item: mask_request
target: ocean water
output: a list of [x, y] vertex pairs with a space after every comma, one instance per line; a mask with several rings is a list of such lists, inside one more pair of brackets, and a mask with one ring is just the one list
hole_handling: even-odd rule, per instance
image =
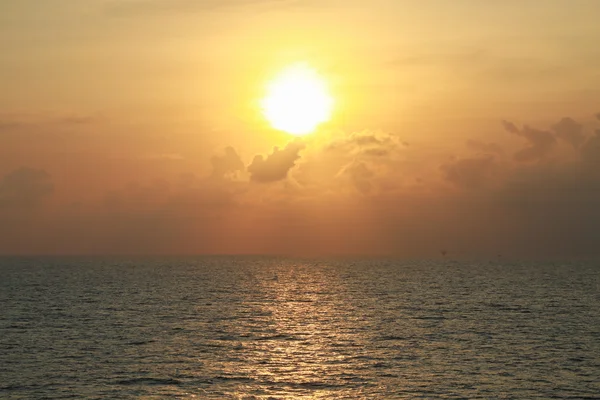
[[235, 399], [582, 399], [600, 398], [600, 265], [595, 263], [423, 262], [377, 261], [325, 261], [251, 257], [156, 258], [152, 259], [70, 258], [0, 258], [0, 399], [114, 398]]

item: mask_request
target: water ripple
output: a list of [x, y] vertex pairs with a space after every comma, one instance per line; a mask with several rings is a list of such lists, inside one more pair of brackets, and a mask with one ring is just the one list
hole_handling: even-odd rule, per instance
[[357, 261], [307, 261], [278, 258], [211, 257], [179, 259], [0, 258], [0, 397], [9, 399], [54, 398], [343, 399], [463, 398], [598, 399], [600, 368], [600, 270], [593, 264], [550, 266], [542, 264], [452, 264]]

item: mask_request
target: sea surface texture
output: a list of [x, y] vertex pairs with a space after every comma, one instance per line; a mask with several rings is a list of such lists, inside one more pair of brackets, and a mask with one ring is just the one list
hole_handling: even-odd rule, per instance
[[593, 263], [540, 263], [482, 262], [311, 261], [280, 258], [208, 257], [204, 258], [124, 259], [94, 258], [0, 258], [0, 399], [114, 398], [245, 399], [600, 399], [600, 265]]

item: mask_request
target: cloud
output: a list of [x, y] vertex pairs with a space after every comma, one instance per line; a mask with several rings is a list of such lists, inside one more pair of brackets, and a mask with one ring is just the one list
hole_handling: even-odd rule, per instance
[[[430, 147], [418, 142], [408, 149], [395, 134], [364, 132], [345, 134], [340, 132], [331, 137], [315, 137], [293, 142], [264, 156], [257, 156], [245, 172], [239, 154], [231, 147], [209, 159], [213, 169], [203, 176], [189, 172], [178, 180], [174, 177], [122, 187], [101, 200], [83, 200], [78, 207], [66, 206], [78, 199], [69, 197], [61, 190], [60, 197], [35, 213], [22, 214], [11, 211], [3, 213], [0, 225], [0, 252], [47, 252], [178, 254], [207, 253], [286, 253], [320, 255], [339, 254], [390, 255], [405, 257], [437, 257], [441, 248], [447, 249], [456, 257], [494, 257], [499, 253], [512, 257], [576, 257], [599, 254], [595, 232], [600, 224], [600, 167], [600, 135], [591, 136], [574, 152], [555, 146], [536, 161], [527, 163], [499, 155], [498, 144], [472, 139], [455, 158], [448, 159], [449, 148]], [[2, 180], [3, 199], [12, 204], [36, 204], [49, 194], [51, 182], [43, 172], [32, 173], [14, 172]], [[554, 128], [522, 129], [506, 121], [506, 130], [526, 139], [523, 147], [535, 147], [537, 136], [527, 137], [529, 131], [550, 132], [556, 138]], [[284, 184], [258, 185], [253, 182], [274, 182], [286, 180]]]
[[243, 219], [237, 218], [240, 201], [243, 197], [246, 184], [222, 179], [216, 179], [186, 174], [177, 181], [156, 180], [148, 182], [134, 183], [106, 193], [100, 204], [85, 204], [73, 210], [63, 210], [60, 218], [55, 219], [56, 231], [63, 231], [59, 248], [72, 247], [78, 252], [97, 254], [159, 254], [227, 252], [219, 246], [233, 246], [229, 240], [237, 235], [235, 231]]
[[586, 142], [581, 149], [581, 155], [583, 160], [588, 163], [593, 164], [600, 164], [600, 130], [597, 130], [595, 136], [590, 137]]
[[517, 134], [519, 134], [519, 130], [514, 123], [513, 123], [509, 121], [502, 121], [502, 122], [504, 129], [510, 133]]
[[445, 179], [454, 184], [460, 187], [470, 189], [476, 189], [485, 186], [495, 169], [495, 159], [491, 156], [481, 156], [479, 157], [458, 159], [448, 163], [442, 164], [441, 169], [445, 175]]
[[575, 148], [579, 148], [585, 141], [585, 137], [583, 133], [583, 126], [571, 118], [563, 118], [557, 123], [553, 127], [554, 132], [556, 132], [556, 137], [570, 144]]
[[342, 152], [354, 156], [362, 156], [385, 157], [397, 152], [399, 150], [409, 146], [407, 143], [402, 141], [399, 136], [388, 133], [367, 131], [356, 132], [342, 138], [333, 139], [329, 144], [324, 147], [327, 152]]
[[540, 160], [549, 154], [556, 144], [556, 140], [552, 133], [548, 131], [537, 130], [526, 125], [520, 130], [515, 124], [507, 121], [503, 121], [503, 126], [507, 132], [514, 134], [523, 138], [528, 142], [528, 146], [514, 154], [514, 160], [521, 162], [531, 162]]
[[548, 258], [557, 256], [568, 257], [583, 257], [599, 254], [596, 241], [598, 227], [600, 223], [600, 174], [594, 169], [587, 168], [580, 163], [552, 164], [548, 163], [515, 171], [500, 191], [494, 194], [495, 213], [513, 219], [515, 223], [515, 237], [512, 244], [512, 250], [521, 247], [524, 251]]
[[307, 147], [293, 173], [294, 181], [303, 187], [306, 194], [313, 197], [328, 195], [338, 196], [345, 192], [358, 192], [364, 195], [371, 195], [390, 188], [395, 184], [399, 184], [406, 178], [399, 174], [408, 156], [407, 144], [402, 141], [399, 136], [391, 133], [371, 131], [360, 131], [362, 132], [346, 133], [338, 132], [329, 137], [307, 142]]
[[181, 154], [175, 153], [156, 153], [152, 154], [145, 154], [141, 156], [140, 157], [141, 160], [162, 161], [180, 161], [185, 159]]
[[22, 126], [20, 123], [14, 121], [6, 120], [0, 120], [0, 133], [14, 130]]
[[76, 126], [79, 125], [83, 125], [95, 123], [101, 121], [101, 118], [97, 116], [87, 115], [72, 115], [68, 116], [62, 117], [56, 119], [56, 123], [68, 125], [72, 125]]
[[451, 52], [446, 51], [437, 53], [423, 53], [404, 55], [393, 60], [391, 64], [406, 67], [410, 67], [414, 66], [419, 67], [445, 65], [451, 65], [455, 67], [458, 65], [471, 65], [475, 63], [481, 63], [489, 59], [489, 55], [487, 51], [479, 48], [458, 48]]
[[236, 173], [245, 169], [245, 165], [238, 154], [232, 146], [226, 147], [223, 155], [216, 155], [211, 158], [212, 171], [211, 176], [215, 178], [224, 178]]
[[6, 174], [0, 182], [0, 207], [23, 208], [28, 208], [38, 205], [41, 201], [52, 193], [54, 188], [50, 175], [46, 171], [23, 167]]
[[340, 172], [340, 176], [345, 175], [349, 176], [354, 186], [359, 192], [363, 194], [367, 194], [371, 192], [373, 188], [372, 180], [375, 176], [375, 173], [363, 162], [354, 162], [347, 166]]
[[253, 181], [264, 183], [273, 182], [285, 179], [291, 168], [295, 166], [296, 162], [300, 157], [299, 153], [305, 146], [301, 141], [295, 141], [290, 143], [282, 150], [276, 147], [273, 152], [265, 158], [261, 155], [257, 155], [248, 167], [248, 171]]
[[405, 49], [402, 56], [396, 57], [386, 64], [393, 67], [408, 68], [417, 68], [421, 70], [435, 69], [451, 72], [454, 78], [461, 77], [470, 82], [480, 81], [507, 84], [520, 84], [524, 82], [529, 83], [542, 80], [559, 79], [581, 72], [581, 68], [572, 63], [566, 63], [542, 56], [531, 56], [517, 57], [513, 54], [508, 54], [483, 48], [458, 46], [444, 46], [444, 48], [432, 48], [428, 51], [409, 49]]
[[99, 115], [95, 115], [52, 113], [45, 112], [41, 113], [30, 112], [32, 113], [0, 113], [0, 133], [19, 133], [17, 134], [33, 133], [37, 135], [41, 132], [55, 132], [62, 129], [78, 129], [86, 127], [90, 127], [102, 123], [105, 119]]
[[186, 13], [193, 12], [214, 11], [226, 8], [230, 9], [235, 8], [252, 7], [278, 7], [295, 5], [297, 3], [301, 3], [301, 0], [197, 0], [120, 0], [109, 2], [105, 7], [106, 14], [117, 16], [133, 16], [169, 12]]
[[467, 147], [482, 153], [489, 154], [499, 154], [497, 155], [503, 154], [503, 149], [499, 144], [493, 143], [487, 143], [480, 141], [471, 139], [466, 142]]

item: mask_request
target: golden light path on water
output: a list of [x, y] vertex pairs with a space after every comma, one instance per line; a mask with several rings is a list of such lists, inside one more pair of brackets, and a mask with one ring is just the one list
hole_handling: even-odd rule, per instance
[[[362, 357], [366, 357], [364, 349], [356, 345], [356, 340], [362, 336], [359, 341], [367, 340], [366, 330], [357, 337], [353, 332], [361, 328], [359, 321], [345, 319], [343, 310], [352, 307], [351, 300], [341, 288], [336, 276], [325, 270], [313, 270], [305, 265], [300, 264], [287, 271], [277, 271], [271, 280], [262, 281], [260, 285], [265, 301], [257, 305], [256, 314], [263, 316], [247, 327], [251, 331], [263, 331], [261, 339], [251, 345], [257, 357], [240, 370], [254, 377], [258, 381], [269, 382], [276, 394], [276, 398], [291, 399], [309, 398], [313, 399], [330, 398], [334, 389], [337, 396], [359, 396], [362, 390], [359, 386], [351, 385], [344, 390], [339, 390], [350, 382], [353, 371], [342, 366], [352, 364]], [[252, 384], [241, 389], [240, 395], [253, 391]]]

